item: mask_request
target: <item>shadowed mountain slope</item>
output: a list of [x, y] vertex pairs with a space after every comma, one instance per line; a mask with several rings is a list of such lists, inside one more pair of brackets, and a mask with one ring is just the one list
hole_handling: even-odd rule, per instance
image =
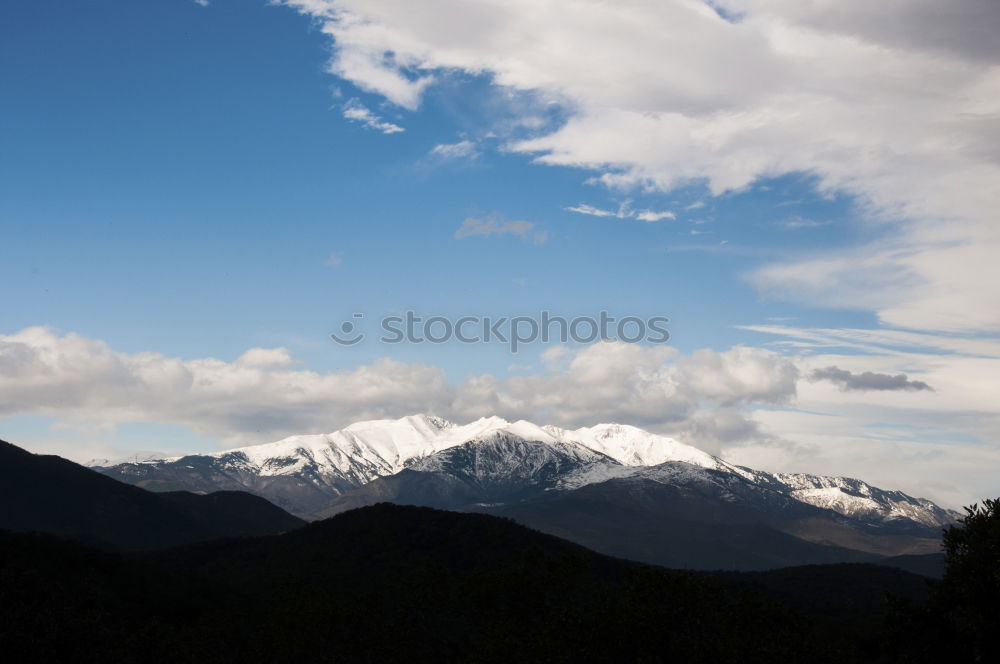
[[[952, 522], [957, 515], [928, 501], [898, 491], [881, 489], [854, 478], [764, 472], [737, 466], [680, 441], [631, 426], [611, 423], [570, 430], [522, 421], [510, 422], [498, 417], [485, 417], [463, 426], [429, 415], [414, 415], [398, 419], [358, 422], [333, 433], [293, 436], [280, 441], [213, 453], [173, 458], [93, 462], [94, 468], [119, 480], [157, 491], [187, 490], [192, 491], [245, 490], [261, 496], [298, 515], [310, 518], [331, 514], [329, 507], [337, 498], [376, 479], [391, 476], [405, 470], [440, 471], [460, 479], [480, 494], [487, 493], [491, 478], [508, 481], [520, 473], [520, 479], [554, 489], [573, 488], [614, 478], [646, 476], [665, 463], [676, 463], [726, 473], [797, 501], [898, 533], [910, 528], [917, 537]], [[474, 457], [478, 465], [462, 470], [463, 457]], [[507, 450], [494, 445], [495, 440], [508, 441]], [[855, 543], [864, 551], [865, 542]]]
[[[266, 661], [377, 662], [390, 661], [594, 661], [763, 662], [808, 660], [812, 662], [879, 661], [878, 641], [841, 629], [835, 613], [814, 617], [770, 599], [768, 583], [753, 582], [760, 590], [744, 590], [747, 584], [651, 567], [610, 558], [497, 517], [382, 504], [345, 513], [277, 537], [216, 541], [122, 558], [42, 537], [0, 533], [0, 595], [0, 636], [7, 654], [18, 661], [44, 661], [72, 653], [75, 661], [209, 662]], [[869, 594], [878, 593], [884, 580], [861, 565], [857, 583]], [[865, 604], [863, 619], [876, 622], [883, 607]]]
[[117, 481], [57, 456], [36, 455], [0, 440], [0, 528], [16, 531], [33, 531], [53, 534], [87, 543], [102, 548], [132, 551], [166, 547], [223, 537], [275, 534], [301, 526], [304, 522], [259, 497], [239, 492], [224, 492], [206, 495], [183, 493], [156, 494]]
[[875, 561], [884, 556], [939, 551], [939, 530], [907, 520], [870, 522], [798, 500], [776, 484], [756, 481], [755, 476], [680, 462], [630, 469], [592, 459], [573, 450], [500, 433], [422, 458], [395, 475], [374, 480], [339, 497], [320, 517], [384, 501], [506, 516], [535, 529], [562, 537], [606, 554], [674, 568], [760, 570], [793, 565]]

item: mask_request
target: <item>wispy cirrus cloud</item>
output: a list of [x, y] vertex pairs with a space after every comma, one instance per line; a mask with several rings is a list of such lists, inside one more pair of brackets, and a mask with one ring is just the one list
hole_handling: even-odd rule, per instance
[[591, 216], [599, 217], [625, 219], [632, 218], [647, 222], [656, 222], [665, 219], [675, 219], [676, 215], [672, 211], [635, 210], [630, 207], [630, 203], [626, 201], [615, 210], [606, 209], [583, 203], [563, 208], [568, 211]]
[[1000, 335], [972, 337], [946, 334], [937, 334], [907, 330], [850, 328], [812, 328], [781, 325], [740, 325], [739, 329], [770, 335], [788, 340], [803, 348], [818, 349], [835, 349], [872, 354], [902, 354], [917, 353], [930, 355], [951, 354], [973, 358], [1000, 359]]
[[404, 128], [393, 123], [382, 120], [365, 106], [357, 98], [352, 98], [342, 106], [343, 117], [349, 120], [355, 121], [370, 129], [376, 130], [386, 134], [391, 134], [403, 132]]
[[450, 161], [464, 159], [475, 159], [479, 157], [479, 151], [476, 144], [472, 141], [468, 140], [464, 140], [450, 144], [439, 144], [434, 146], [430, 151], [429, 155], [434, 158], [444, 161]]
[[619, 217], [618, 213], [614, 211], [600, 208], [587, 204], [579, 204], [575, 206], [566, 207], [565, 210], [581, 214], [599, 217]]
[[829, 225], [830, 221], [823, 221], [801, 217], [793, 217], [774, 222], [774, 225], [780, 228], [793, 231], [797, 230], [819, 228]]

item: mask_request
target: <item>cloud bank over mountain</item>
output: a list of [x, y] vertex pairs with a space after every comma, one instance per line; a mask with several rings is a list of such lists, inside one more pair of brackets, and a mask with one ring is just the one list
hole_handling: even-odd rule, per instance
[[793, 363], [774, 352], [738, 346], [723, 352], [704, 350], [685, 356], [670, 347], [644, 347], [616, 342], [603, 342], [568, 351], [563, 366], [538, 375], [503, 378], [481, 373], [460, 384], [451, 384], [442, 368], [385, 359], [344, 371], [320, 373], [297, 367], [287, 348], [251, 348], [232, 361], [209, 358], [186, 360], [151, 353], [120, 353], [101, 341], [41, 328], [29, 328], [0, 340], [0, 415], [41, 414], [63, 419], [114, 424], [139, 421], [181, 423], [197, 433], [231, 443], [249, 443], [309, 431], [324, 431], [354, 421], [414, 412], [431, 412], [459, 419], [475, 419], [485, 413], [565, 424], [616, 420], [671, 427], [693, 426], [695, 419], [715, 411], [735, 413], [746, 404], [786, 404], [795, 394], [798, 371]]

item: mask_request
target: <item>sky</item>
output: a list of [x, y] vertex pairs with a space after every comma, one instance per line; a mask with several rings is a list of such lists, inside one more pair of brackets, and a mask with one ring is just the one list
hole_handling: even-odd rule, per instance
[[[0, 8], [0, 439], [82, 461], [150, 450], [168, 453], [208, 451], [340, 428], [354, 421], [427, 412], [462, 422], [489, 415], [576, 427], [616, 420], [660, 432], [747, 466], [768, 470], [847, 475], [956, 506], [1000, 494], [1000, 148], [1000, 7], [994, 1], [664, 0], [478, 0], [171, 0], [162, 2], [15, 0]], [[669, 318], [669, 342], [604, 340], [524, 343], [383, 343], [379, 321], [410, 311], [421, 317], [598, 317]], [[330, 338], [347, 322], [366, 337], [347, 347]]]

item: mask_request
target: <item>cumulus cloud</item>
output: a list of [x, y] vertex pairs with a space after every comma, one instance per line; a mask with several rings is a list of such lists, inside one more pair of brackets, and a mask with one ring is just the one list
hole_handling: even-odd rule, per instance
[[707, 431], [714, 412], [720, 414], [714, 432], [754, 432], [753, 424], [737, 425], [743, 408], [755, 404], [784, 404], [795, 395], [797, 371], [791, 362], [770, 351], [739, 346], [724, 352], [705, 350], [686, 356], [667, 346], [645, 347], [617, 342], [601, 342], [578, 349], [554, 347], [544, 354], [545, 373], [501, 378], [484, 373], [459, 384], [451, 383], [441, 368], [383, 359], [348, 370], [318, 373], [299, 367], [285, 348], [251, 348], [231, 362], [212, 358], [184, 360], [152, 352], [132, 353], [118, 352], [101, 341], [41, 328], [30, 328], [0, 338], [0, 417], [22, 414], [48, 415], [78, 427], [136, 422], [175, 423], [228, 444], [261, 442], [296, 433], [328, 431], [357, 420], [427, 411], [463, 421], [491, 414], [570, 426], [620, 421], [676, 432]]
[[811, 173], [821, 193], [843, 192], [857, 198], [861, 214], [880, 226], [879, 243], [801, 260], [791, 257], [755, 272], [751, 282], [770, 295], [816, 304], [871, 309], [887, 324], [910, 328], [961, 331], [1000, 329], [998, 300], [1000, 230], [994, 222], [1000, 176], [1000, 52], [995, 35], [1000, 6], [992, 0], [892, 0], [887, 6], [864, 1], [722, 0], [709, 4], [688, 0], [643, 1], [515, 0], [475, 3], [441, 0], [430, 13], [421, 4], [395, 0], [284, 0], [286, 4], [318, 20], [334, 44], [330, 71], [403, 107], [413, 109], [440, 72], [488, 75], [495, 85], [557, 104], [566, 111], [559, 125], [543, 124], [506, 148], [535, 155], [539, 163], [590, 169], [609, 187], [669, 190], [696, 180], [716, 194], [743, 188], [759, 179], [799, 172]]
[[795, 393], [798, 370], [791, 361], [770, 351], [743, 346], [737, 346], [723, 353], [707, 350], [700, 350], [679, 362], [679, 369], [684, 373], [686, 385], [700, 398], [707, 398], [724, 405], [736, 405], [752, 401], [775, 404], [787, 402]]
[[867, 391], [871, 390], [886, 391], [911, 391], [934, 390], [926, 382], [909, 379], [906, 374], [899, 374], [893, 375], [868, 371], [856, 374], [834, 366], [814, 370], [810, 375], [810, 379], [816, 381], [825, 380], [838, 385], [843, 391]]
[[403, 128], [393, 123], [384, 121], [373, 113], [356, 98], [353, 98], [342, 106], [343, 115], [346, 119], [358, 122], [368, 128], [379, 131], [385, 134], [390, 134], [404, 132]]
[[407, 364], [385, 359], [351, 370], [321, 374], [295, 367], [286, 348], [252, 348], [232, 362], [211, 358], [184, 360], [152, 352], [126, 353], [116, 351], [100, 341], [72, 334], [60, 335], [47, 328], [29, 328], [10, 336], [0, 336], [0, 416], [31, 413], [79, 422], [153, 422], [185, 425], [199, 434], [230, 442], [258, 442], [294, 431], [322, 431], [333, 422], [345, 422], [361, 417], [379, 417], [406, 411], [429, 411], [448, 401], [451, 392], [442, 369], [416, 364]]
[[496, 215], [491, 217], [478, 218], [472, 217], [466, 218], [454, 234], [455, 239], [461, 239], [476, 236], [511, 235], [540, 244], [544, 243], [547, 239], [547, 233], [535, 230], [537, 225], [533, 222], [523, 221], [505, 221]]
[[239, 366], [264, 368], [287, 367], [295, 362], [286, 348], [278, 348], [253, 348], [246, 351], [236, 359], [235, 364]]

